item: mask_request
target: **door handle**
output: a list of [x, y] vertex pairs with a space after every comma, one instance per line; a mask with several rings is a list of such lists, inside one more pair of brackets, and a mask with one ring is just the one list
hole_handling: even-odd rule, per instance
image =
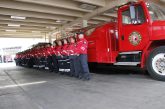
[[121, 38], [121, 40], [124, 40], [124, 35], [122, 35]]

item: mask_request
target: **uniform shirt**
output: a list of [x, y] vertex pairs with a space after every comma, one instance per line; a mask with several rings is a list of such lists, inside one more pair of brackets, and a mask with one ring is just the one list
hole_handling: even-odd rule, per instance
[[37, 58], [40, 57], [40, 49], [36, 49], [35, 54], [35, 55]]
[[46, 48], [41, 48], [40, 52], [41, 56], [41, 57], [45, 57], [46, 55]]
[[68, 51], [68, 55], [76, 55], [76, 43], [72, 43], [68, 46], [67, 53]]
[[35, 55], [35, 49], [32, 49], [31, 54], [32, 57], [36, 56]]
[[61, 54], [62, 46], [57, 46], [56, 49], [55, 54], [56, 56], [60, 56]]
[[35, 51], [31, 50], [30, 53], [30, 57], [33, 57], [34, 56], [33, 53]]
[[36, 49], [34, 49], [33, 52], [33, 56], [36, 57]]
[[39, 49], [37, 55], [38, 53], [38, 57], [40, 57], [44, 56], [44, 48], [41, 48]]
[[43, 55], [44, 57], [48, 55], [47, 48], [46, 46], [44, 49], [43, 47], [42, 53], [43, 51]]
[[52, 47], [48, 47], [44, 49], [47, 49], [45, 50], [46, 54], [46, 56], [50, 56], [51, 55]]
[[26, 58], [30, 58], [30, 56], [28, 52], [26, 54]]
[[48, 56], [47, 55], [47, 48], [43, 47], [45, 48], [41, 48], [40, 52], [42, 57]]
[[23, 53], [21, 57], [23, 60], [25, 58], [25, 54]]
[[67, 50], [68, 48], [68, 44], [64, 44], [61, 51], [61, 55], [67, 56], [68, 54]]
[[19, 55], [17, 53], [14, 59], [18, 59], [19, 57]]
[[56, 53], [57, 46], [52, 46], [54, 47], [50, 47], [52, 48], [51, 51], [51, 55], [57, 54]]
[[88, 44], [87, 40], [84, 38], [83, 39], [79, 39], [77, 43], [77, 47], [75, 48], [77, 48], [76, 52], [79, 54], [87, 54], [87, 50]]
[[20, 54], [19, 57], [20, 60], [22, 58], [22, 54]]

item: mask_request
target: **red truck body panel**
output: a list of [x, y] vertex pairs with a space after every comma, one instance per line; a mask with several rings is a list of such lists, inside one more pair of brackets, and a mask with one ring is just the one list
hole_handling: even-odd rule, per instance
[[150, 40], [165, 40], [165, 21], [154, 21], [152, 24], [152, 34], [150, 38]]
[[[122, 13], [127, 10], [129, 10], [130, 5], [122, 6], [118, 11], [118, 22], [111, 22], [85, 31], [85, 38], [89, 41], [88, 56], [88, 60], [89, 62], [106, 63], [116, 63], [116, 58], [118, 57], [119, 53], [124, 52], [140, 51], [142, 52], [141, 61], [141, 66], [143, 67], [146, 61], [147, 55], [145, 54], [148, 54], [148, 49], [153, 41], [158, 40], [165, 40], [165, 21], [152, 21], [150, 17], [149, 11], [144, 1], [140, 2], [138, 2], [133, 5], [142, 7], [140, 9], [144, 12], [145, 20], [143, 23], [139, 24], [123, 24], [122, 22], [123, 18], [122, 17]], [[141, 15], [142, 13], [138, 14]]]
[[[118, 20], [119, 24], [118, 22], [119, 30], [119, 51], [121, 52], [136, 51], [140, 51], [144, 49], [149, 40], [149, 31], [150, 33], [149, 25], [149, 21], [147, 19], [150, 19], [146, 16], [148, 16], [148, 14], [144, 5], [145, 5], [144, 2], [140, 2], [135, 4], [136, 5], [140, 5], [143, 11], [146, 18], [146, 21], [145, 19], [144, 23], [140, 24], [122, 24], [122, 12], [127, 11], [125, 10], [129, 10], [129, 6], [125, 6], [119, 9], [118, 12]], [[137, 42], [133, 38], [131, 43], [130, 39], [134, 37], [131, 37], [131, 35], [134, 31], [135, 32], [139, 34], [141, 39], [136, 39], [141, 41], [137, 44], [136, 45], [132, 43]], [[124, 39], [121, 38], [124, 37]]]
[[116, 52], [118, 51], [118, 40], [115, 34], [116, 27], [116, 23], [106, 23], [108, 24], [104, 24], [104, 25], [93, 28], [86, 31], [85, 32], [85, 37], [88, 41], [89, 42], [88, 47], [88, 61], [90, 62], [107, 63], [113, 63], [115, 59], [111, 58], [115, 56], [111, 56], [117, 54]]

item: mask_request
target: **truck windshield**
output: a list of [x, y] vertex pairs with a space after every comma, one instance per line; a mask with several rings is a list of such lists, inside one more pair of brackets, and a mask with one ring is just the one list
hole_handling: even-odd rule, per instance
[[158, 20], [165, 20], [165, 8], [151, 2], [147, 3], [146, 4], [149, 11], [149, 13], [153, 21]]
[[122, 12], [122, 23], [125, 24], [140, 24], [145, 23], [146, 20], [145, 19], [144, 10], [143, 12], [143, 7], [140, 5], [136, 6], [135, 7], [135, 12], [136, 16], [135, 14], [135, 19], [131, 19], [130, 10], [131, 9], [127, 9]]

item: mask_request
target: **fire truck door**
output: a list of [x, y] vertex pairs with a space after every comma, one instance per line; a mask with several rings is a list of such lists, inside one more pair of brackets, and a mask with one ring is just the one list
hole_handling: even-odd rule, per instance
[[138, 6], [134, 6], [135, 19], [133, 20], [131, 17], [131, 11], [129, 7], [125, 9], [124, 8], [121, 12], [121, 22], [122, 20], [121, 25], [122, 25], [121, 28], [121, 33], [119, 37], [120, 38], [119, 41], [119, 51], [138, 51], [143, 50], [143, 49], [147, 43], [148, 39], [149, 41], [148, 32], [148, 25], [145, 15], [146, 15], [144, 11], [143, 12], [143, 7], [140, 5], [136, 5]]

